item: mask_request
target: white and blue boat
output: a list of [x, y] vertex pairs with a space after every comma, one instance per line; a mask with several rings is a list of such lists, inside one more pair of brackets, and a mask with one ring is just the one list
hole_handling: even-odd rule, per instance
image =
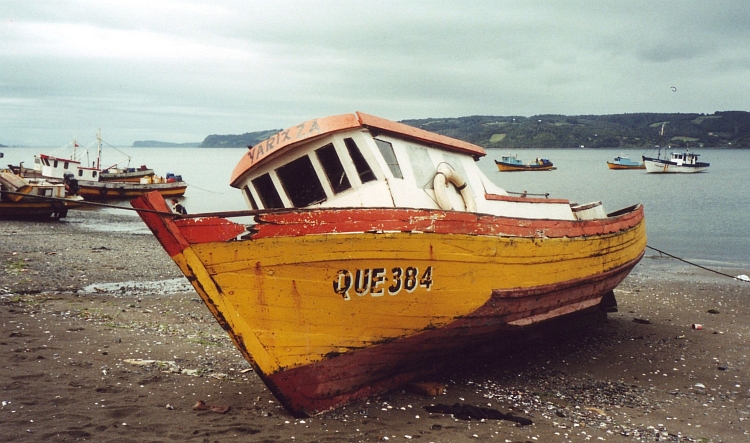
[[614, 170], [637, 169], [645, 169], [644, 163], [639, 162], [631, 160], [627, 155], [616, 156], [613, 161], [608, 161], [607, 164], [609, 168]]

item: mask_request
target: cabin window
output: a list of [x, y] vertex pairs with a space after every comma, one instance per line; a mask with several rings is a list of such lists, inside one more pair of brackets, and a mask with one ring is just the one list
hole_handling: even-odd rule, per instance
[[83, 176], [83, 171], [84, 170], [80, 169], [78, 171], [78, 176], [81, 177]]
[[58, 166], [58, 160], [54, 160], [54, 164], [53, 162], [55, 168], [59, 167]]
[[376, 177], [360, 150], [352, 138], [345, 138], [344, 141], [348, 151], [357, 171], [361, 182], [364, 183], [371, 181], [376, 180]]
[[316, 155], [321, 164], [335, 194], [352, 188], [343, 166], [333, 144], [329, 143], [323, 147], [316, 150]]
[[64, 169], [68, 169], [69, 167], [69, 162], [65, 161], [67, 162], [64, 162], [63, 167]]
[[283, 208], [284, 206], [282, 201], [278, 193], [270, 176], [271, 175], [267, 173], [251, 181], [254, 187], [259, 196], [261, 202], [266, 209], [273, 208]]
[[309, 157], [303, 156], [277, 169], [276, 173], [283, 187], [290, 199], [294, 207], [303, 207], [324, 201], [327, 198], [325, 192]]
[[97, 176], [97, 171], [92, 171], [92, 178], [96, 178]]
[[431, 189], [433, 180], [435, 175], [436, 168], [433, 164], [426, 149], [410, 145], [407, 145], [407, 153], [412, 167], [412, 171], [414, 175], [417, 185], [424, 189]]
[[403, 179], [403, 175], [391, 143], [381, 140], [376, 138], [375, 141], [388, 166], [392, 173], [395, 178]]
[[251, 209], [255, 210], [258, 209], [258, 205], [253, 197], [250, 189], [249, 186], [244, 186], [243, 190], [249, 201], [251, 205]]

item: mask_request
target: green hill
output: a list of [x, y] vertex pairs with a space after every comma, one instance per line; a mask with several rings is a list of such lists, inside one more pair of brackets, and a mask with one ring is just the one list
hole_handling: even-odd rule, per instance
[[[650, 147], [659, 144], [669, 144], [673, 146], [750, 148], [750, 112], [740, 111], [725, 111], [712, 114], [684, 113], [641, 113], [606, 115], [590, 115], [568, 116], [563, 115], [509, 116], [472, 116], [452, 118], [434, 118], [407, 120], [401, 122], [420, 128], [477, 144], [486, 148], [510, 149], [527, 148], [591, 148]], [[253, 146], [274, 134], [279, 130], [268, 130], [235, 135], [209, 135], [199, 147], [240, 147]], [[660, 137], [660, 127], [665, 122], [664, 138]]]
[[[642, 147], [665, 143], [675, 146], [729, 147], [750, 148], [750, 113], [742, 111], [729, 111], [710, 114], [692, 114], [636, 113], [632, 114], [567, 116], [559, 115], [540, 115], [529, 117], [474, 116], [444, 119], [434, 118], [402, 121], [407, 124], [477, 144], [486, 148], [516, 149], [521, 148], [577, 148], [583, 146], [587, 148]], [[664, 138], [660, 136], [661, 123], [665, 123]]]

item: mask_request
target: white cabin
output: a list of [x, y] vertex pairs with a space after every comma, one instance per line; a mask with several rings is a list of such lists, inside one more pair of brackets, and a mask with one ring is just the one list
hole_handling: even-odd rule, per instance
[[521, 218], [571, 220], [607, 217], [600, 202], [572, 207], [568, 200], [518, 197], [512, 196], [491, 182], [479, 169], [476, 161], [485, 154], [484, 149], [475, 145], [362, 113], [329, 117], [310, 121], [281, 132], [250, 149], [234, 170], [231, 185], [242, 190], [248, 206], [253, 209], [335, 207], [391, 207], [454, 210]]

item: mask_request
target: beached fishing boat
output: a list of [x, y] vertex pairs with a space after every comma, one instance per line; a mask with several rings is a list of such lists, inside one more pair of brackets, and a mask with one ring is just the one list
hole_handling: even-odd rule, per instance
[[[442, 362], [459, 358], [481, 344], [495, 343], [510, 335], [558, 317], [614, 307], [613, 290], [642, 258], [647, 240], [643, 209], [639, 204], [607, 214], [600, 202], [579, 205], [564, 199], [517, 197], [494, 185], [480, 170], [475, 160], [486, 154], [482, 147], [363, 113], [318, 118], [280, 132], [248, 150], [234, 169], [229, 184], [242, 191], [250, 210], [185, 216], [173, 215], [160, 194], [151, 193], [131, 201], [148, 227], [189, 280], [231, 339], [281, 403], [296, 416], [313, 415], [402, 385], [433, 372]], [[255, 216], [250, 224], [231, 221], [234, 216]]]
[[630, 170], [645, 169], [644, 163], [631, 160], [627, 155], [622, 155], [614, 157], [613, 161], [607, 161], [607, 165], [609, 169], [618, 170]]
[[556, 168], [550, 160], [542, 158], [536, 158], [535, 161], [527, 164], [519, 159], [515, 153], [514, 155], [502, 156], [500, 160], [494, 160], [500, 172], [525, 171], [540, 171], [555, 170]]
[[80, 188], [78, 194], [88, 200], [115, 200], [130, 199], [152, 191], [157, 191], [166, 197], [178, 197], [184, 195], [187, 188], [187, 183], [183, 181], [181, 176], [170, 173], [165, 177], [155, 175], [153, 171], [144, 165], [139, 168], [119, 168], [115, 165], [104, 168], [101, 167], [102, 138], [99, 132], [91, 166], [88, 161], [83, 162], [83, 156], [88, 157], [88, 148], [78, 150], [79, 146], [74, 140], [72, 153], [67, 157], [61, 157], [45, 154], [35, 155], [33, 172], [26, 168], [22, 171], [24, 175], [31, 175], [61, 181], [71, 175], [77, 180]]
[[661, 158], [659, 149], [659, 155], [655, 158], [642, 156], [647, 173], [694, 173], [706, 171], [711, 163], [701, 162], [698, 160], [699, 154], [690, 153], [686, 148], [685, 151], [677, 152], [672, 152], [670, 158]]
[[58, 219], [66, 217], [68, 210], [77, 208], [83, 205], [83, 198], [79, 196], [67, 195], [65, 185], [37, 178], [25, 178], [9, 171], [0, 171], [0, 218], [4, 219], [15, 218], [31, 218], [38, 219], [51, 218]]

